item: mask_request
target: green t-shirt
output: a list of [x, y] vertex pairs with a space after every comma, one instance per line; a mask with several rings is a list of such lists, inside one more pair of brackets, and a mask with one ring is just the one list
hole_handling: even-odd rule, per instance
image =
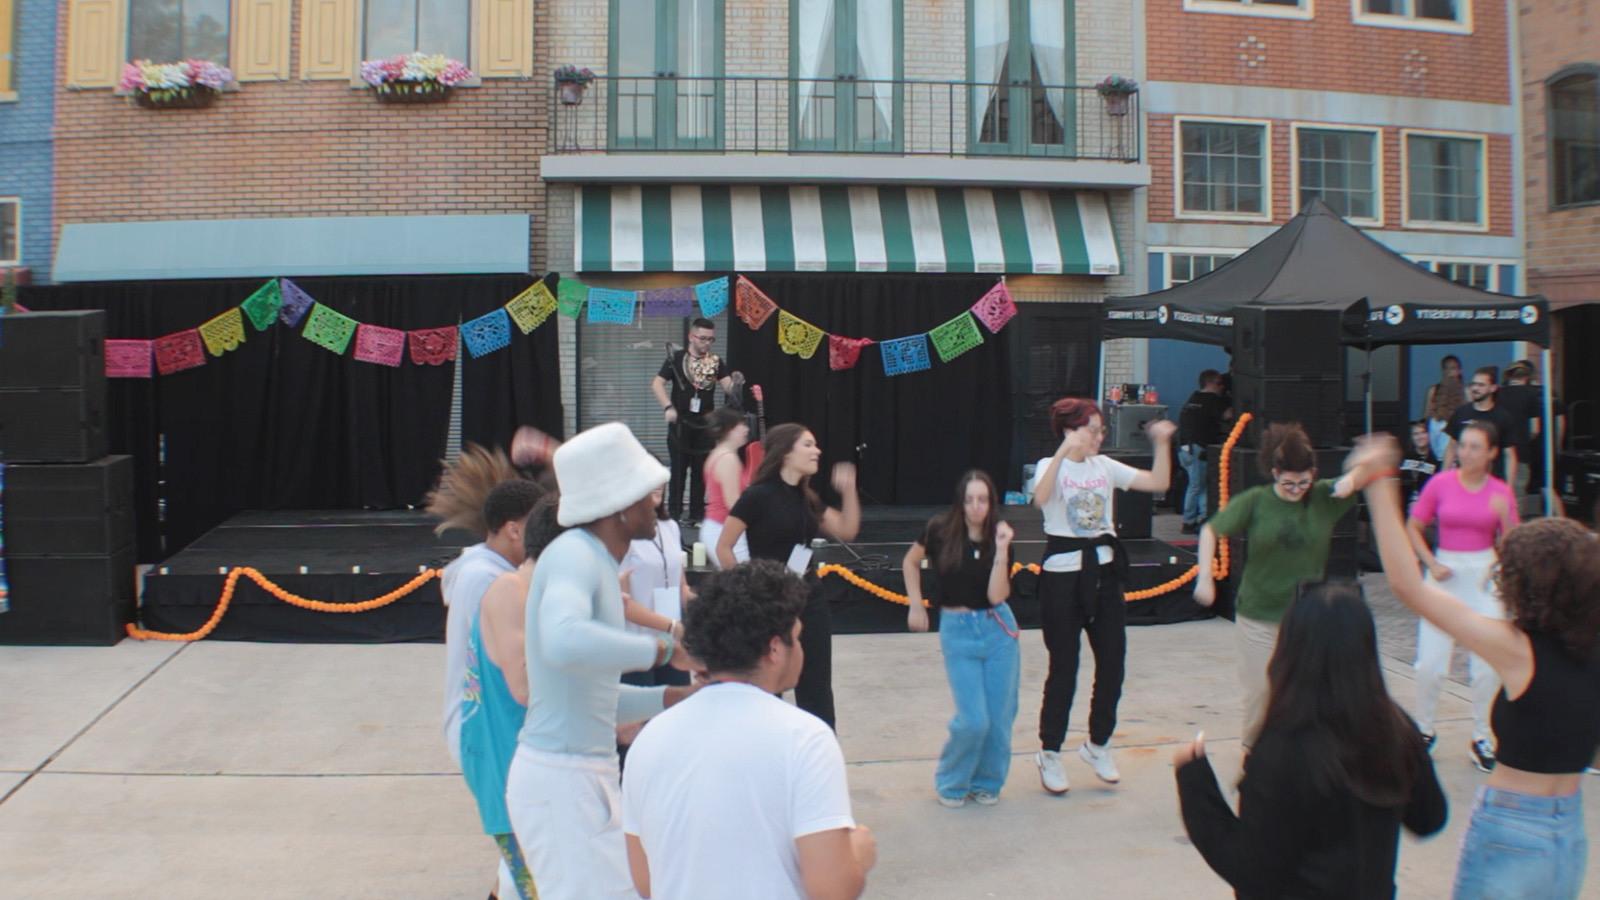
[[1318, 480], [1302, 501], [1291, 502], [1281, 499], [1269, 484], [1252, 487], [1231, 500], [1228, 505], [1207, 523], [1218, 536], [1244, 536], [1248, 542], [1247, 558], [1237, 595], [1237, 612], [1254, 620], [1275, 623], [1282, 619], [1301, 582], [1324, 579], [1334, 525], [1356, 502], [1356, 494], [1342, 500], [1333, 496], [1333, 479]]

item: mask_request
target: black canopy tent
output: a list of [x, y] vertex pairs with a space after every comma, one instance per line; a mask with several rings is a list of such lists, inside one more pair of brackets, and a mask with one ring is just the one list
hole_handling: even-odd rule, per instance
[[[1370, 350], [1386, 344], [1466, 343], [1488, 341], [1528, 341], [1544, 347], [1543, 370], [1549, 372], [1548, 304], [1543, 297], [1512, 297], [1458, 284], [1414, 264], [1347, 222], [1318, 198], [1311, 199], [1299, 214], [1253, 247], [1201, 278], [1169, 289], [1139, 296], [1106, 298], [1104, 338], [1137, 337], [1174, 339], [1228, 346], [1232, 341], [1234, 312], [1241, 308], [1339, 311], [1343, 328], [1328, 339]], [[1543, 426], [1548, 430], [1552, 416], [1550, 388], [1545, 378]], [[1367, 428], [1373, 423], [1370, 380], [1365, 389]], [[1553, 453], [1546, 450], [1547, 471], [1553, 471]]]

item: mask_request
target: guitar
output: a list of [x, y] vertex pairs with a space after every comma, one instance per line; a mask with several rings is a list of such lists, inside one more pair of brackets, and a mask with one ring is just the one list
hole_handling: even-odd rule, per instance
[[763, 390], [760, 385], [750, 385], [750, 392], [756, 406], [755, 423], [751, 428], [751, 437], [744, 447], [745, 469], [744, 484], [749, 483], [764, 457], [764, 449], [761, 440], [766, 430], [766, 425]]

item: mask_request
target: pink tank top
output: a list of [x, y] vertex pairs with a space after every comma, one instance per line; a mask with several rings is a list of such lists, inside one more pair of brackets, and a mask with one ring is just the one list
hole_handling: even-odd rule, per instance
[[[727, 502], [720, 483], [713, 474], [712, 465], [719, 456], [709, 456], [703, 465], [702, 472], [703, 482], [705, 486], [705, 508], [704, 519], [713, 522], [725, 522], [729, 514], [730, 506]], [[762, 446], [758, 442], [746, 445], [746, 460], [739, 479], [740, 490], [747, 488], [764, 455]]]

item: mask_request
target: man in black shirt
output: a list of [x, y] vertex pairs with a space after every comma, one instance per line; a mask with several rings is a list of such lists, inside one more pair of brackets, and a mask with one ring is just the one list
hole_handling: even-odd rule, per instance
[[735, 390], [733, 378], [725, 362], [709, 352], [715, 337], [715, 322], [698, 317], [691, 324], [688, 334], [688, 348], [671, 354], [651, 382], [651, 389], [660, 404], [669, 429], [668, 443], [671, 477], [668, 504], [669, 514], [676, 520], [683, 514], [683, 496], [685, 481], [690, 485], [689, 514], [687, 521], [698, 523], [704, 514], [703, 461], [711, 446], [706, 420], [713, 407], [716, 387], [720, 385], [727, 397]]
[[1197, 390], [1193, 392], [1181, 409], [1179, 417], [1178, 460], [1188, 477], [1182, 510], [1182, 533], [1197, 533], [1206, 516], [1208, 467], [1205, 447], [1222, 443], [1222, 422], [1231, 416], [1224, 394], [1224, 379], [1217, 370], [1207, 369], [1199, 375]]
[[[1546, 437], [1543, 426], [1543, 387], [1534, 381], [1535, 370], [1531, 361], [1521, 360], [1508, 366], [1498, 396], [1498, 401], [1515, 419], [1522, 428], [1522, 440], [1518, 449], [1523, 484], [1512, 484], [1519, 497], [1524, 518], [1538, 514], [1541, 507], [1540, 500], [1544, 486], [1543, 468]], [[1566, 409], [1559, 397], [1552, 397], [1553, 430], [1556, 436], [1558, 450], [1564, 436]]]
[[1487, 421], [1496, 427], [1500, 451], [1492, 465], [1492, 473], [1510, 485], [1515, 483], [1519, 464], [1518, 447], [1522, 441], [1522, 427], [1512, 413], [1497, 403], [1497, 367], [1485, 366], [1475, 371], [1467, 387], [1469, 402], [1459, 407], [1451, 416], [1445, 430], [1449, 438], [1443, 463], [1444, 470], [1456, 466], [1456, 448], [1461, 432], [1468, 423], [1475, 421]]

